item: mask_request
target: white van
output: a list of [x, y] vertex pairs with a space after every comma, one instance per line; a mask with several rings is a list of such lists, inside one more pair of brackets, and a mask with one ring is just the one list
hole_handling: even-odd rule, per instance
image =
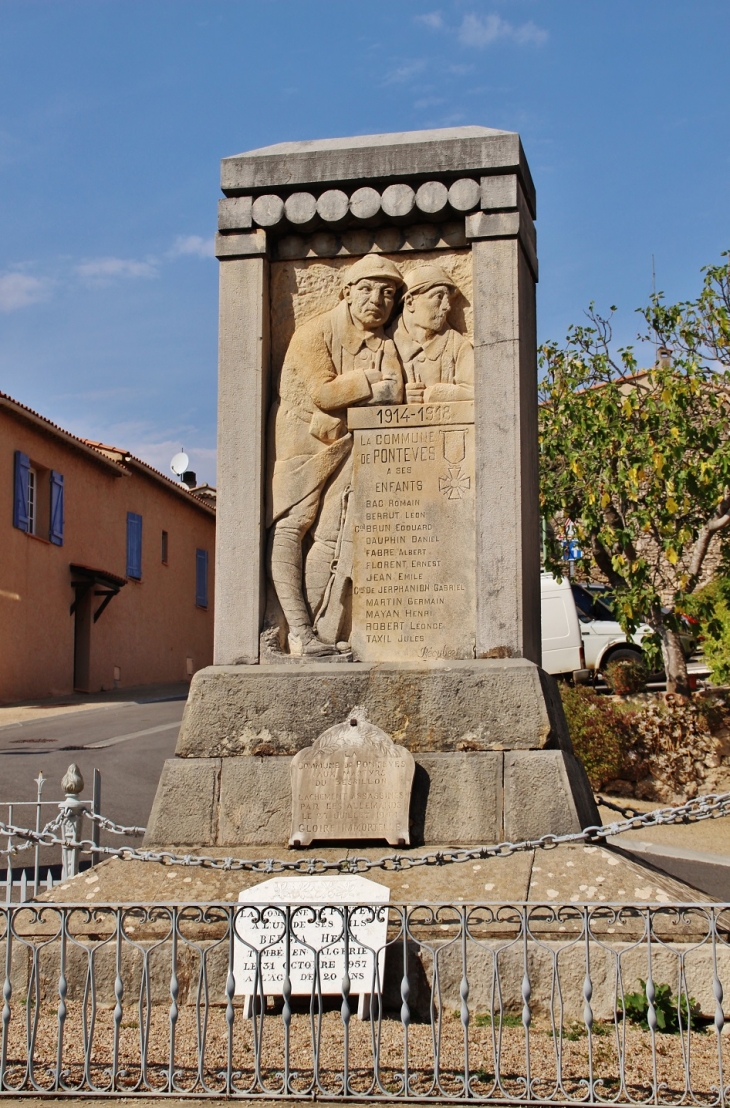
[[590, 673], [586, 666], [579, 620], [570, 581], [567, 577], [558, 582], [551, 573], [541, 572], [542, 662], [542, 666], [548, 673], [571, 675], [576, 683], [584, 683], [590, 679]]
[[[632, 635], [632, 642], [627, 641], [626, 635], [601, 596], [607, 590], [599, 586], [572, 582], [566, 577], [559, 583], [551, 573], [541, 572], [542, 666], [550, 674], [572, 676], [576, 683], [584, 683], [597, 673], [602, 672], [611, 661], [642, 658], [641, 642], [645, 636], [653, 634], [648, 624], [640, 624]], [[688, 659], [698, 645], [689, 630], [679, 636], [685, 654]]]

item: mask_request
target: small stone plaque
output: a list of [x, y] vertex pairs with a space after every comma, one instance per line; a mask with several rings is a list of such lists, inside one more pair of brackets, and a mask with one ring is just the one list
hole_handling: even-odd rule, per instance
[[[268, 880], [239, 893], [239, 903], [247, 906], [236, 915], [234, 959], [235, 994], [246, 996], [246, 1015], [250, 1015], [252, 995], [281, 995], [287, 970], [293, 995], [339, 994], [347, 967], [351, 993], [359, 996], [358, 1011], [361, 1017], [367, 1015], [370, 997], [381, 993], [388, 918], [387, 904], [391, 893], [387, 887], [359, 876], [336, 876], [332, 877], [291, 877]], [[290, 913], [290, 947], [288, 968], [286, 960], [287, 905]], [[346, 922], [349, 930], [349, 957], [346, 967], [344, 935]], [[348, 918], [343, 907], [352, 905]]]
[[352, 609], [352, 650], [356, 661], [424, 661], [436, 659], [472, 659], [475, 655], [476, 621], [473, 402], [455, 402], [450, 404], [385, 406], [348, 410], [354, 437]]
[[362, 709], [356, 708], [344, 722], [326, 730], [310, 747], [299, 751], [292, 760], [292, 831], [289, 846], [307, 846], [314, 840], [384, 839], [391, 845], [409, 845], [409, 807], [415, 764], [412, 753], [395, 743], [385, 732], [368, 721]]

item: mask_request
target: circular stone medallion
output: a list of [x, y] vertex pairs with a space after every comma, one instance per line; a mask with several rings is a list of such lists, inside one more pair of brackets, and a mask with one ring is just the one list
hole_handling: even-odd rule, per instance
[[351, 197], [349, 202], [350, 210], [355, 217], [359, 219], [368, 219], [374, 217], [380, 211], [381, 199], [379, 193], [373, 188], [365, 186], [356, 190]]
[[425, 250], [434, 249], [440, 238], [440, 231], [437, 225], [429, 224], [419, 224], [407, 229], [406, 240], [413, 250]]
[[387, 253], [395, 252], [399, 250], [403, 242], [404, 236], [400, 229], [395, 227], [384, 227], [377, 231], [375, 237], [375, 244], [380, 251]]
[[458, 211], [468, 211], [474, 208], [478, 204], [480, 197], [480, 186], [475, 180], [467, 178], [462, 178], [453, 183], [449, 189], [448, 195], [451, 206]]
[[268, 227], [273, 226], [280, 222], [283, 217], [284, 211], [284, 202], [280, 197], [273, 194], [266, 194], [256, 198], [253, 203], [252, 208], [252, 216], [254, 221], [261, 227]]
[[409, 215], [415, 206], [416, 199], [414, 190], [408, 184], [393, 184], [386, 188], [382, 197], [382, 207], [384, 212], [391, 217], [404, 217]]
[[309, 223], [314, 217], [316, 213], [316, 202], [314, 197], [311, 193], [303, 192], [296, 192], [287, 198], [285, 205], [286, 218], [292, 223], [299, 225]]
[[421, 185], [416, 194], [416, 202], [419, 209], [423, 212], [429, 214], [436, 214], [444, 210], [448, 202], [448, 190], [442, 182], [434, 181], [429, 181]]
[[316, 203], [316, 209], [321, 218], [327, 222], [337, 222], [343, 219], [347, 216], [349, 208], [349, 201], [346, 193], [338, 189], [330, 189], [321, 194]]
[[346, 231], [342, 236], [342, 245], [349, 254], [356, 255], [363, 255], [369, 253], [373, 244], [373, 236], [372, 232], [362, 229]]

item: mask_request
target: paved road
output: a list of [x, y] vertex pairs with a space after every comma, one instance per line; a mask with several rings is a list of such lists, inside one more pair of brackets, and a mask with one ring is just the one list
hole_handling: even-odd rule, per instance
[[[8, 801], [36, 800], [36, 777], [41, 769], [46, 780], [43, 798], [58, 801], [62, 796], [60, 782], [69, 764], [74, 761], [79, 767], [86, 783], [82, 798], [91, 797], [93, 768], [99, 768], [102, 779], [102, 813], [117, 822], [144, 826], [147, 822], [164, 759], [173, 756], [184, 705], [183, 698], [150, 703], [131, 702], [0, 727], [0, 818], [6, 818]], [[13, 821], [20, 824], [23, 808], [16, 808]], [[51, 819], [52, 809], [44, 811], [44, 819]], [[35, 819], [34, 809], [25, 809], [26, 814]]]

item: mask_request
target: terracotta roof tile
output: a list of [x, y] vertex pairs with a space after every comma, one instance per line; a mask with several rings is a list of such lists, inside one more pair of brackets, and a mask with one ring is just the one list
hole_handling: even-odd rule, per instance
[[100, 443], [93, 440], [82, 440], [100, 452], [107, 452], [117, 454], [125, 465], [131, 464], [137, 466], [165, 483], [177, 492], [191, 498], [197, 503], [212, 511], [215, 511], [208, 498], [204, 498], [197, 495], [184, 484], [174, 481], [163, 473], [154, 467], [121, 448]]

